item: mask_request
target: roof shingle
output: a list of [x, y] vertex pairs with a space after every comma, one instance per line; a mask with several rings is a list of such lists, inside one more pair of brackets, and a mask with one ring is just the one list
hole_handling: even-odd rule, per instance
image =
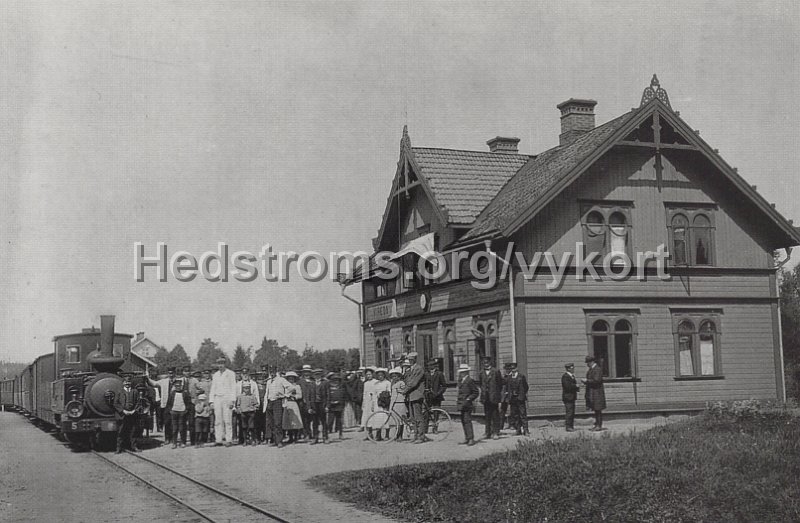
[[436, 199], [437, 203], [445, 208], [450, 224], [471, 225], [480, 213], [515, 173], [533, 157], [529, 155], [412, 147], [414, 158]]
[[505, 229], [519, 214], [532, 205], [552, 187], [594, 151], [610, 136], [634, 115], [637, 111], [631, 111], [590, 131], [571, 142], [550, 149], [529, 160], [499, 191], [476, 220], [474, 225], [461, 239], [466, 240], [479, 237]]

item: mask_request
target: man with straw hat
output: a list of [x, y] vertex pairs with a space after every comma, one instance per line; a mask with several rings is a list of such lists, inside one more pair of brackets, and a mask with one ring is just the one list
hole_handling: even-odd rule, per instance
[[459, 382], [458, 386], [457, 407], [461, 415], [461, 420], [465, 438], [460, 444], [471, 446], [475, 444], [473, 427], [472, 422], [472, 413], [474, 409], [474, 401], [480, 396], [480, 389], [470, 375], [471, 369], [468, 364], [462, 363], [458, 369]]

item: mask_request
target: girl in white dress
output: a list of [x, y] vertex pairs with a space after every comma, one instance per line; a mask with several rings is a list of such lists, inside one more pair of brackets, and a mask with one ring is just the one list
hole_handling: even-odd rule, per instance
[[[374, 384], [373, 373], [374, 369], [372, 367], [368, 367], [365, 371], [365, 377], [362, 400], [362, 410], [361, 427], [366, 429], [367, 421], [373, 412], [372, 404], [373, 405]], [[370, 438], [366, 437], [365, 440]]]
[[[386, 392], [391, 396], [391, 383], [386, 379], [387, 373], [387, 369], [383, 368], [379, 368], [375, 370], [375, 379], [372, 386], [373, 394], [373, 403], [372, 408], [373, 412], [384, 412], [388, 414], [391, 404], [389, 400], [384, 408], [379, 405], [379, 397], [382, 392]], [[386, 419], [382, 416], [375, 416], [370, 424], [373, 426], [368, 426], [368, 430], [379, 429], [386, 426]], [[380, 430], [376, 436], [376, 440], [381, 441], [383, 437]], [[389, 429], [385, 428], [385, 436], [388, 440], [389, 434]]]

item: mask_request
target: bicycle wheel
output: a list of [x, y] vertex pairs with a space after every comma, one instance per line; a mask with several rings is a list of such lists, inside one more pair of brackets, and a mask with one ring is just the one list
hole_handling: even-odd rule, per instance
[[399, 426], [403, 423], [398, 418], [396, 414], [385, 411], [376, 411], [366, 420], [367, 436], [371, 441], [379, 443], [384, 443], [393, 441], [397, 435]]
[[431, 440], [440, 441], [446, 439], [453, 430], [453, 425], [450, 415], [444, 410], [440, 408], [430, 408], [428, 417], [429, 421], [427, 435]]

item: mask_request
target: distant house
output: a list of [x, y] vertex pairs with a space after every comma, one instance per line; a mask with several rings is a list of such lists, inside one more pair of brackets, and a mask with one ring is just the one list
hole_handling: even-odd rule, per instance
[[131, 344], [131, 351], [145, 358], [152, 360], [160, 347], [144, 335], [144, 332], [138, 332]]
[[[374, 250], [391, 253], [402, 268], [395, 279], [383, 280], [375, 254], [368, 268], [344, 283], [362, 282], [364, 363], [386, 367], [402, 353], [416, 350], [422, 359], [442, 358], [444, 375], [454, 384], [459, 362], [478, 367], [480, 356], [490, 356], [498, 365], [515, 360], [530, 382], [529, 413], [544, 414], [561, 412], [560, 376], [567, 361], [581, 367], [587, 354], [602, 360], [609, 406], [612, 410], [665, 410], [701, 407], [708, 400], [784, 398], [776, 271], [790, 249], [800, 243], [800, 233], [672, 109], [667, 94], [654, 76], [638, 107], [596, 127], [593, 100], [570, 99], [558, 105], [561, 122], [560, 145], [534, 156], [517, 152], [518, 139], [497, 137], [488, 141], [488, 152], [414, 147], [404, 128], [399, 158]], [[526, 277], [517, 254], [529, 265], [538, 253], [550, 252], [559, 264], [564, 253], [574, 253], [577, 242], [600, 255], [588, 263], [600, 273], [596, 279], [570, 257], [561, 285], [547, 290], [554, 271], [542, 261], [534, 278]], [[497, 261], [498, 283], [485, 291], [475, 288], [476, 276], [469, 268], [469, 256], [482, 252], [476, 267], [482, 274], [491, 269], [488, 260]], [[432, 249], [444, 255], [444, 275], [432, 279], [419, 270], [419, 255]], [[662, 279], [653, 260], [637, 259], [637, 253], [656, 250], [660, 244], [671, 254]], [[618, 278], [612, 273], [625, 270], [621, 255], [629, 257], [633, 276]], [[512, 267], [505, 267], [488, 250], [505, 259], [511, 253]], [[610, 260], [607, 271], [600, 270], [603, 259]]]

